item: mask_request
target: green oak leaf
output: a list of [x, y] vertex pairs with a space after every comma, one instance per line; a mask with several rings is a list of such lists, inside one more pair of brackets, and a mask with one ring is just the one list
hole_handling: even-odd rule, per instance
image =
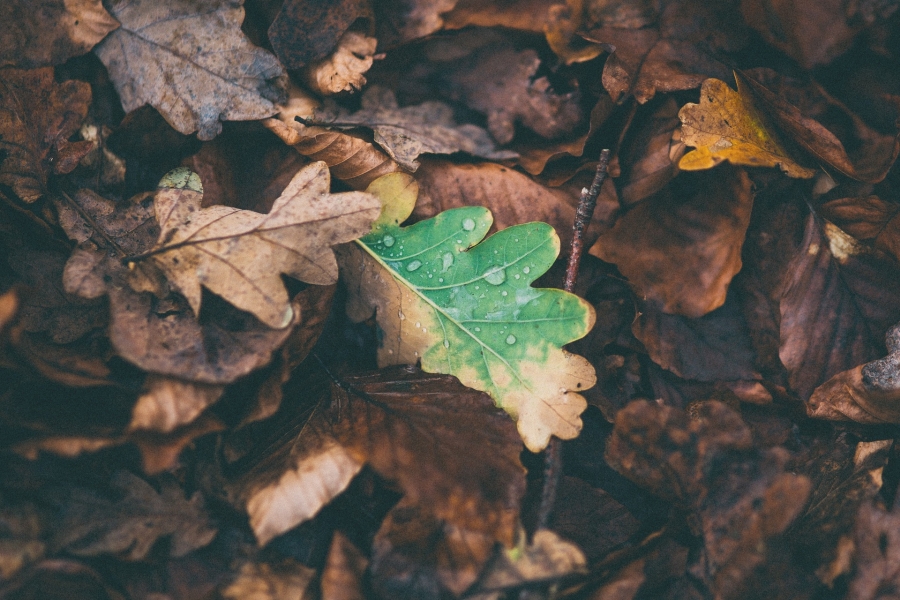
[[466, 386], [486, 392], [518, 422], [518, 429], [527, 447], [535, 452], [545, 447], [552, 434], [567, 440], [578, 435], [586, 402], [578, 392], [595, 385], [594, 368], [582, 357], [565, 352], [561, 346], [586, 335], [595, 321], [594, 309], [581, 298], [561, 290], [532, 288], [531, 283], [550, 268], [559, 253], [559, 239], [551, 226], [537, 222], [510, 227], [483, 240], [493, 221], [490, 211], [480, 206], [453, 209], [408, 227], [399, 226], [412, 209], [417, 192], [414, 180], [404, 174], [395, 173], [376, 180], [367, 191], [381, 198], [384, 209], [372, 232], [352, 245], [342, 247], [339, 256], [350, 291], [349, 314], [355, 321], [371, 317], [374, 308], [382, 334], [378, 357], [380, 366], [421, 361], [422, 370], [454, 375]]

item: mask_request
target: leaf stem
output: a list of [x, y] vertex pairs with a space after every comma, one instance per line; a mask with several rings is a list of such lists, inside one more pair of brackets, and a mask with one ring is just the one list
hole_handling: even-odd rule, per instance
[[[603, 149], [600, 154], [594, 178], [590, 188], [583, 188], [577, 209], [573, 227], [574, 233], [565, 276], [564, 290], [573, 294], [577, 278], [584, 242], [584, 233], [592, 218], [603, 183], [607, 177], [610, 154], [609, 149]], [[544, 474], [541, 501], [538, 514], [536, 529], [546, 528], [554, 507], [559, 483], [562, 473], [562, 441], [556, 437], [551, 437], [545, 453]]]

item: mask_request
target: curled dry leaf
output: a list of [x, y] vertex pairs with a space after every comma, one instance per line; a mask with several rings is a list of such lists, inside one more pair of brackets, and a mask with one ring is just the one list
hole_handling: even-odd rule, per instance
[[[853, 113], [847, 115], [852, 121], [858, 137], [856, 141], [862, 148], [855, 160], [851, 158], [843, 144], [836, 136], [817, 121], [805, 115], [796, 107], [774, 93], [754, 78], [743, 72], [735, 72], [742, 94], [752, 94], [755, 105], [766, 112], [770, 120], [797, 144], [825, 165], [851, 178], [875, 184], [883, 180], [900, 153], [900, 131], [893, 136], [884, 136], [871, 130]], [[831, 104], [839, 104], [828, 97]], [[778, 83], [777, 75], [774, 80]]]
[[589, 61], [603, 53], [604, 47], [595, 43], [586, 43], [578, 34], [579, 30], [583, 29], [583, 22], [587, 7], [582, 0], [567, 0], [563, 3], [553, 3], [546, 9], [546, 19], [543, 29], [548, 44], [553, 51], [565, 65]]
[[326, 162], [334, 178], [342, 180], [355, 189], [364, 189], [373, 181], [383, 175], [401, 170], [400, 165], [371, 143], [352, 135], [319, 127], [308, 127], [296, 121], [294, 117], [311, 118], [319, 103], [297, 88], [291, 88], [288, 104], [282, 106], [277, 118], [267, 119], [262, 123], [286, 144], [293, 147], [298, 153], [313, 160]]
[[159, 266], [171, 282], [187, 299], [196, 315], [200, 314], [202, 285], [236, 307], [249, 312], [273, 329], [281, 329], [292, 323], [294, 313], [281, 277], [282, 273], [308, 283], [326, 285], [336, 283], [338, 272], [331, 246], [355, 239], [367, 232], [380, 212], [380, 203], [373, 195], [357, 192], [329, 194], [330, 176], [325, 162], [316, 162], [298, 171], [267, 215], [223, 206], [201, 209], [202, 189], [198, 176], [186, 169], [173, 170], [161, 182], [154, 201], [160, 231], [158, 244], [144, 254]]
[[26, 502], [12, 503], [5, 499], [4, 505], [0, 510], [0, 525], [4, 533], [0, 543], [0, 581], [10, 582], [14, 575], [25, 567], [43, 558], [47, 550], [46, 543], [41, 539], [46, 535], [47, 517], [39, 511], [36, 505]]
[[612, 436], [607, 443], [606, 458], [610, 465], [631, 480], [663, 497], [674, 501], [692, 512], [688, 527], [703, 540], [702, 556], [690, 570], [709, 586], [715, 597], [730, 598], [754, 597], [745, 594], [754, 586], [755, 573], [765, 573], [767, 560], [780, 560], [777, 553], [769, 554], [771, 548], [777, 548], [776, 541], [802, 512], [812, 487], [809, 478], [786, 472], [787, 454], [783, 449], [755, 450], [751, 432], [739, 415], [719, 402], [704, 402], [694, 406], [692, 419], [685, 411], [644, 401], [635, 401], [618, 412]]
[[64, 63], [70, 58], [86, 53], [119, 25], [102, 6], [101, 0], [42, 0], [38, 2], [30, 0], [9, 0], [0, 4], [0, 22], [17, 24], [6, 28], [0, 35], [0, 66], [11, 65], [27, 69]]
[[417, 507], [432, 519], [448, 523], [449, 527], [490, 538], [491, 547], [497, 541], [512, 546], [518, 520], [519, 499], [524, 490], [524, 472], [518, 458], [521, 447], [511, 423], [496, 409], [486, 395], [464, 387], [454, 377], [426, 374], [412, 367], [397, 367], [346, 379], [347, 389], [333, 385], [330, 392], [320, 382], [309, 385], [313, 397], [320, 394], [327, 397], [308, 419], [294, 425], [298, 434], [283, 442], [237, 482], [260, 545], [313, 516], [346, 487], [363, 465], [367, 465], [381, 476], [398, 484], [404, 495], [403, 503]]
[[466, 207], [443, 212], [435, 217], [402, 229], [399, 225], [410, 214], [418, 190], [410, 186], [410, 176], [392, 175], [373, 183], [369, 189], [381, 197], [387, 207], [371, 233], [359, 240], [358, 245], [341, 247], [340, 258], [349, 289], [348, 315], [357, 322], [375, 314], [384, 337], [377, 356], [380, 365], [421, 363], [424, 371], [453, 374], [466, 385], [486, 392], [516, 420], [525, 445], [534, 452], [546, 446], [552, 434], [567, 440], [577, 435], [581, 427], [580, 414], [587, 405], [579, 392], [595, 384], [594, 369], [585, 358], [562, 351], [562, 346], [587, 334], [596, 319], [592, 307], [579, 297], [561, 290], [531, 288], [531, 283], [550, 268], [559, 252], [559, 239], [546, 223], [529, 223], [504, 229], [479, 244], [493, 222], [489, 211], [481, 207]]
[[268, 30], [268, 38], [276, 55], [287, 70], [295, 70], [325, 57], [334, 50], [340, 39], [357, 18], [367, 15], [371, 11], [363, 0], [343, 0], [321, 4], [311, 4], [303, 0], [288, 0], [283, 3]]
[[261, 48], [254, 47], [240, 29], [245, 14], [240, 4], [224, 0], [171, 0], [161, 3], [150, 0], [115, 0], [107, 5], [113, 15], [122, 25], [93, 50], [106, 66], [127, 113], [147, 104], [157, 108], [170, 124], [181, 133], [188, 134], [197, 131], [199, 140], [210, 140], [220, 133], [223, 120], [249, 120], [265, 118], [276, 112], [275, 104], [282, 95], [273, 81], [285, 73], [276, 58]]
[[62, 507], [61, 521], [55, 531], [53, 546], [80, 556], [95, 556], [101, 554], [117, 554], [129, 560], [144, 559], [159, 539], [168, 536], [171, 540], [170, 555], [178, 557], [209, 544], [217, 532], [205, 510], [202, 496], [197, 492], [187, 500], [181, 488], [169, 477], [161, 478], [159, 493], [146, 481], [126, 471], [119, 471], [110, 479], [111, 494], [103, 495], [87, 488], [72, 488], [64, 492], [58, 500]]
[[[29, 205], [47, 194], [47, 175], [67, 173], [76, 167], [79, 161], [94, 145], [89, 142], [68, 142], [68, 138], [78, 130], [87, 114], [91, 99], [91, 88], [87, 83], [76, 81], [55, 82], [53, 68], [48, 67], [29, 71], [7, 68], [0, 70], [0, 152], [3, 156], [0, 166], [0, 183], [15, 195], [7, 201], [19, 200]], [[0, 195], [6, 197], [9, 192], [3, 191]]]
[[701, 89], [700, 104], [686, 104], [678, 114], [682, 122], [682, 140], [686, 145], [698, 148], [684, 155], [679, 162], [679, 168], [686, 170], [708, 169], [728, 159], [732, 164], [758, 167], [778, 166], [790, 177], [811, 178], [815, 171], [798, 164], [785, 148], [784, 143], [777, 132], [769, 126], [759, 110], [754, 104], [743, 78], [737, 77], [738, 92], [732, 91], [725, 82], [715, 79], [706, 79]]
[[415, 106], [399, 107], [394, 94], [391, 90], [373, 85], [363, 94], [360, 110], [352, 114], [335, 113], [335, 120], [343, 124], [357, 124], [369, 127], [374, 131], [374, 141], [407, 171], [414, 172], [420, 165], [416, 159], [422, 154], [452, 154], [458, 152], [465, 152], [479, 157], [497, 160], [516, 158], [516, 153], [498, 149], [485, 130], [472, 124], [457, 125], [453, 116], [453, 109], [443, 102], [431, 101]]
[[378, 39], [388, 47], [427, 36], [441, 29], [444, 23], [442, 15], [454, 8], [458, 0], [385, 0], [374, 5]]
[[361, 551], [340, 531], [336, 531], [332, 539], [325, 565], [321, 578], [322, 600], [365, 600], [363, 585], [365, 575], [369, 561]]
[[788, 371], [791, 386], [804, 400], [809, 398], [814, 389], [839, 373], [876, 358], [884, 354], [883, 337], [885, 331], [900, 319], [900, 268], [895, 261], [868, 252], [866, 248], [831, 223], [818, 220], [814, 215], [809, 215], [802, 244], [786, 269], [780, 304], [780, 359]]
[[377, 43], [376, 39], [356, 31], [347, 31], [340, 39], [332, 54], [326, 58], [311, 63], [304, 69], [304, 78], [309, 85], [311, 90], [325, 96], [346, 92], [360, 91], [366, 82], [364, 75], [372, 66]]
[[143, 429], [169, 433], [180, 426], [189, 423], [222, 395], [225, 386], [188, 382], [166, 377], [150, 375], [145, 382], [146, 391], [140, 396], [132, 411], [132, 418], [129, 428], [134, 430]]
[[599, 238], [589, 252], [605, 261], [614, 263], [631, 282], [643, 298], [659, 302], [664, 312], [699, 318], [724, 304], [731, 279], [742, 268], [741, 250], [750, 219], [753, 197], [751, 181], [744, 171], [728, 167], [698, 176], [681, 176], [660, 192], [639, 204], [617, 221], [613, 229]]
[[819, 208], [824, 217], [858, 240], [866, 243], [892, 256], [900, 263], [900, 204], [885, 201], [877, 196], [852, 197], [833, 200], [826, 203]]
[[807, 412], [812, 417], [834, 420], [848, 420], [864, 423], [900, 423], [900, 323], [891, 328], [886, 335], [886, 344], [888, 356], [837, 374], [814, 390], [807, 405]]

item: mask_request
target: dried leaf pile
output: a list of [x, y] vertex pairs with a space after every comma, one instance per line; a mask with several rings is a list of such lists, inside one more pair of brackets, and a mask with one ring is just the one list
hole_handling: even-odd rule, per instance
[[[0, 9], [0, 257], [0, 600], [324, 599], [881, 600], [900, 597], [900, 176], [900, 2], [893, 0], [403, 0], [7, 0]], [[561, 291], [582, 189], [590, 187], [602, 148], [612, 151], [573, 290]], [[547, 447], [562, 449], [562, 472], [544, 472]]]

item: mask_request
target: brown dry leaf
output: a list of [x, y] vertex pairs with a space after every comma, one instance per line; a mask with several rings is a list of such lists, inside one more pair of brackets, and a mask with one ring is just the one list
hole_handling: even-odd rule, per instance
[[277, 118], [267, 119], [262, 123], [286, 144], [293, 147], [298, 153], [313, 160], [325, 162], [329, 166], [332, 176], [345, 182], [354, 189], [363, 190], [373, 181], [383, 175], [393, 172], [401, 171], [401, 167], [386, 154], [371, 143], [348, 134], [319, 127], [308, 127], [296, 121], [294, 117], [308, 118], [312, 117], [319, 103], [297, 87], [290, 90], [289, 102], [281, 106]]
[[643, 17], [623, 26], [613, 21], [609, 26], [601, 20], [601, 27], [589, 31], [585, 37], [590, 41], [602, 44], [610, 53], [603, 70], [602, 81], [604, 87], [616, 102], [621, 103], [632, 95], [641, 104], [646, 103], [658, 92], [669, 92], [696, 88], [708, 77], [727, 77], [728, 69], [717, 57], [718, 52], [739, 50], [746, 41], [744, 27], [731, 2], [704, 2], [700, 0], [678, 0], [666, 3], [655, 20], [655, 26], [642, 27], [648, 19]]
[[263, 562], [247, 562], [242, 564], [234, 581], [221, 591], [222, 597], [229, 600], [303, 600], [313, 597], [310, 593], [310, 585], [315, 576], [315, 570], [304, 565], [293, 559], [285, 559], [279, 563], [271, 564]]
[[603, 53], [604, 47], [598, 44], [585, 43], [583, 39], [577, 36], [578, 31], [583, 29], [586, 6], [584, 0], [565, 0], [565, 2], [551, 5], [547, 10], [546, 22], [543, 28], [548, 45], [565, 65], [589, 61]]
[[679, 161], [679, 168], [686, 170], [697, 170], [708, 169], [728, 159], [732, 164], [758, 167], [777, 166], [790, 177], [809, 178], [816, 172], [799, 164], [790, 155], [776, 131], [771, 128], [754, 104], [743, 80], [740, 76], [737, 80], [738, 91], [734, 92], [722, 80], [708, 79], [702, 83], [700, 104], [686, 104], [678, 114], [682, 122], [682, 142], [697, 149], [686, 153]]
[[809, 478], [786, 472], [787, 452], [780, 448], [755, 450], [751, 433], [739, 415], [719, 402], [700, 402], [692, 408], [693, 418], [684, 411], [644, 401], [635, 401], [618, 412], [613, 433], [607, 444], [606, 457], [611, 466], [636, 483], [692, 511], [689, 528], [703, 540], [703, 552], [690, 571], [706, 583], [716, 598], [744, 598], [755, 585], [760, 573], [766, 573], [766, 561], [779, 559], [778, 553], [769, 550], [778, 547], [777, 540], [803, 511], [812, 487]]
[[864, 423], [900, 423], [900, 325], [896, 325], [887, 332], [885, 338], [888, 356], [837, 374], [814, 390], [807, 405], [807, 413], [812, 417], [834, 420], [848, 420]]
[[742, 267], [741, 252], [753, 202], [750, 179], [743, 170], [721, 167], [715, 171], [676, 178], [669, 186], [637, 206], [617, 221], [613, 229], [599, 238], [589, 252], [607, 262], [613, 262], [635, 287], [640, 297], [660, 303], [664, 312], [699, 318], [724, 304], [727, 290], [732, 278]]
[[153, 0], [115, 0], [108, 5], [112, 14], [122, 25], [93, 50], [107, 67], [126, 112], [130, 112], [147, 103], [156, 108], [178, 132], [188, 134], [197, 131], [199, 140], [210, 140], [220, 133], [223, 120], [250, 120], [268, 117], [277, 111], [275, 103], [280, 100], [281, 92], [273, 82], [285, 72], [274, 56], [252, 45], [240, 29], [244, 14], [242, 6], [226, 0], [167, 0], [164, 4]]
[[[77, 166], [78, 162], [94, 145], [89, 142], [68, 142], [68, 138], [78, 130], [87, 113], [91, 100], [91, 88], [87, 83], [76, 81], [55, 82], [53, 68], [48, 67], [27, 71], [9, 68], [0, 70], [0, 153], [4, 157], [0, 164], [0, 183], [15, 195], [7, 201], [19, 200], [27, 204], [33, 203], [47, 194], [47, 175], [68, 173]], [[0, 194], [5, 198], [9, 192], [5, 191]]]
[[[120, 356], [147, 371], [190, 381], [212, 384], [229, 383], [270, 361], [273, 353], [290, 334], [291, 328], [273, 330], [256, 319], [213, 296], [210, 301], [215, 303], [214, 318], [199, 321], [184, 299], [169, 292], [164, 280], [150, 262], [138, 263], [138, 269], [131, 270], [121, 263], [124, 256], [141, 254], [149, 250], [158, 238], [160, 229], [153, 215], [152, 195], [141, 194], [126, 202], [116, 203], [83, 189], [70, 200], [78, 209], [66, 203], [58, 203], [60, 222], [71, 238], [82, 242], [69, 259], [63, 277], [65, 290], [81, 297], [97, 298], [108, 294], [110, 301], [110, 340]], [[302, 319], [303, 303], [297, 298], [292, 309], [296, 320]], [[162, 294], [161, 299], [146, 291], [134, 291], [135, 286], [138, 290], [149, 290]]]
[[897, 534], [900, 530], [900, 515], [896, 506], [889, 511], [874, 503], [862, 504], [857, 514], [853, 538], [855, 549], [855, 570], [846, 596], [847, 600], [890, 600], [896, 597], [895, 591], [900, 585], [900, 539]]
[[501, 0], [494, 1], [478, 0], [458, 0], [452, 10], [443, 14], [444, 29], [461, 29], [469, 26], [490, 27], [502, 27], [537, 33], [542, 33], [547, 22], [549, 8], [555, 4], [559, 4], [563, 0], [520, 0], [514, 3]]
[[[331, 399], [321, 404], [301, 429], [301, 433], [269, 454], [238, 483], [260, 545], [315, 515], [320, 508], [344, 489], [356, 473], [366, 464], [384, 478], [396, 483], [404, 493], [404, 504], [423, 511], [426, 519], [438, 521], [467, 535], [482, 536], [511, 546], [517, 528], [519, 499], [524, 489], [524, 473], [518, 456], [522, 446], [512, 422], [496, 409], [488, 396], [464, 387], [451, 376], [425, 374], [413, 367], [395, 367], [345, 380], [351, 392], [335, 385], [330, 389]], [[328, 393], [321, 385], [311, 390], [311, 395]]]
[[732, 293], [721, 307], [699, 318], [665, 314], [655, 302], [645, 302], [639, 309], [639, 314], [631, 326], [636, 338], [642, 342], [654, 362], [682, 378], [708, 382], [744, 380], [755, 380], [761, 378], [754, 365], [755, 353], [737, 301]]
[[46, 545], [42, 539], [46, 534], [46, 515], [42, 514], [34, 504], [25, 502], [11, 502], [0, 495], [0, 529], [3, 533], [0, 537], [0, 581], [8, 581], [23, 568], [43, 558], [46, 552]]
[[377, 40], [356, 31], [348, 31], [340, 39], [332, 54], [326, 58], [311, 63], [304, 69], [304, 79], [313, 91], [325, 96], [337, 94], [341, 92], [357, 92], [367, 83], [364, 75], [372, 66], [377, 45]]
[[385, 46], [390, 47], [430, 35], [443, 27], [443, 14], [453, 9], [458, 0], [382, 0], [373, 4], [377, 29], [376, 36]]
[[889, 2], [871, 3], [877, 7], [870, 15], [861, 15], [863, 2], [846, 3], [840, 0], [742, 0], [740, 4], [742, 14], [747, 24], [757, 30], [767, 42], [780, 49], [799, 62], [806, 69], [829, 63], [848, 49], [856, 36], [866, 25], [870, 25], [877, 19], [887, 19], [897, 8], [896, 4]]
[[118, 27], [119, 23], [104, 9], [100, 0], [9, 0], [0, 4], [0, 22], [16, 25], [5, 27], [0, 36], [0, 66], [12, 65], [21, 68], [32, 68], [60, 64], [75, 56], [88, 52], [110, 32]]
[[340, 531], [336, 531], [332, 540], [321, 579], [322, 600], [365, 600], [363, 589], [363, 582], [369, 561], [361, 551]]
[[900, 267], [891, 259], [877, 256], [832, 224], [809, 215], [803, 241], [787, 268], [781, 296], [781, 346], [779, 352], [781, 360], [788, 371], [791, 387], [806, 401], [814, 389], [839, 373], [876, 358], [886, 352], [882, 341], [885, 330], [900, 319]]
[[289, 0], [284, 2], [268, 29], [268, 37], [274, 52], [286, 69], [295, 70], [325, 57], [335, 49], [341, 38], [357, 18], [367, 16], [370, 12], [367, 1], [359, 0], [343, 0], [321, 4], [311, 3], [304, 0]]
[[[871, 129], [859, 118], [819, 89], [815, 89], [829, 108], [843, 109], [853, 126], [853, 133], [856, 139], [847, 141], [859, 147], [851, 158], [840, 139], [816, 120], [803, 114], [800, 109], [769, 89], [749, 73], [737, 71], [736, 75], [741, 95], [752, 94], [754, 105], [765, 112], [770, 121], [774, 124], [795, 143], [825, 165], [853, 179], [873, 183], [882, 182], [900, 153], [900, 131], [888, 137]], [[767, 85], [786, 85], [781, 77], [769, 75]], [[765, 71], [755, 74], [764, 76], [770, 73]]]
[[[431, 52], [432, 58], [441, 69], [439, 76], [445, 83], [446, 91], [450, 98], [460, 100], [472, 108], [486, 115], [488, 131], [501, 145], [510, 142], [514, 136], [516, 123], [520, 123], [544, 138], [555, 139], [571, 133], [582, 123], [583, 117], [580, 105], [580, 94], [577, 89], [564, 93], [557, 93], [549, 79], [538, 72], [542, 62], [534, 49], [517, 50], [507, 39], [489, 35], [481, 41], [482, 46], [466, 57], [448, 55], [443, 62], [437, 52]], [[459, 43], [466, 45], [465, 37], [461, 37]]]
[[217, 532], [205, 510], [202, 497], [197, 491], [189, 500], [173, 478], [162, 477], [159, 492], [148, 482], [126, 471], [119, 471], [110, 479], [110, 494], [100, 494], [94, 490], [82, 488], [72, 488], [61, 493], [58, 501], [62, 509], [59, 523], [55, 530], [53, 546], [79, 556], [93, 556], [111, 553], [127, 560], [139, 560], [144, 559], [159, 539], [167, 536], [171, 538], [170, 555], [179, 557], [210, 543]]
[[[463, 206], [481, 205], [490, 209], [494, 218], [491, 232], [523, 223], [535, 221], [546, 222], [553, 226], [560, 238], [561, 248], [570, 248], [573, 224], [579, 195], [576, 189], [546, 187], [519, 171], [493, 163], [459, 164], [441, 158], [426, 158], [415, 175], [419, 188], [419, 197], [412, 215], [414, 221], [433, 217], [443, 211]], [[593, 221], [585, 233], [585, 245], [591, 244], [608, 224], [618, 207], [615, 188], [611, 180], [603, 185]]]
[[896, 260], [900, 261], [900, 205], [880, 199], [877, 195], [857, 198], [853, 197], [833, 200], [822, 205], [819, 210], [824, 217], [858, 240], [893, 256]]
[[433, 100], [416, 106], [399, 107], [393, 91], [379, 86], [370, 86], [362, 96], [360, 111], [350, 114], [343, 114], [332, 110], [324, 113], [323, 124], [327, 126], [330, 120], [337, 121], [339, 126], [346, 124], [363, 125], [374, 130], [374, 141], [407, 171], [415, 172], [420, 164], [416, 159], [423, 154], [449, 154], [464, 152], [478, 157], [496, 160], [511, 159], [518, 157], [515, 152], [499, 150], [484, 129], [472, 124], [459, 125], [455, 122], [452, 108], [447, 104]]
[[191, 422], [210, 405], [217, 401], [224, 391], [224, 386], [189, 382], [151, 374], [145, 382], [146, 391], [142, 393], [132, 411], [132, 419], [128, 429], [137, 430], [151, 430], [169, 434], [178, 427]]
[[655, 111], [652, 115], [629, 129], [629, 138], [617, 155], [621, 166], [621, 174], [618, 180], [621, 191], [621, 200], [624, 206], [631, 206], [659, 191], [679, 173], [678, 162], [687, 150], [678, 130], [680, 123], [678, 118], [679, 106], [673, 98], [667, 98]]
[[372, 195], [359, 192], [329, 194], [330, 176], [325, 162], [316, 162], [298, 171], [267, 215], [217, 205], [201, 210], [202, 188], [198, 176], [185, 169], [173, 171], [163, 179], [154, 201], [160, 232], [157, 245], [146, 253], [164, 272], [173, 286], [184, 295], [196, 315], [200, 314], [202, 285], [238, 308], [249, 312], [273, 329], [282, 329], [291, 324], [295, 316], [281, 277], [282, 273], [311, 284], [330, 285], [338, 279], [337, 265], [331, 246], [358, 238], [368, 232], [381, 210], [380, 201]]

